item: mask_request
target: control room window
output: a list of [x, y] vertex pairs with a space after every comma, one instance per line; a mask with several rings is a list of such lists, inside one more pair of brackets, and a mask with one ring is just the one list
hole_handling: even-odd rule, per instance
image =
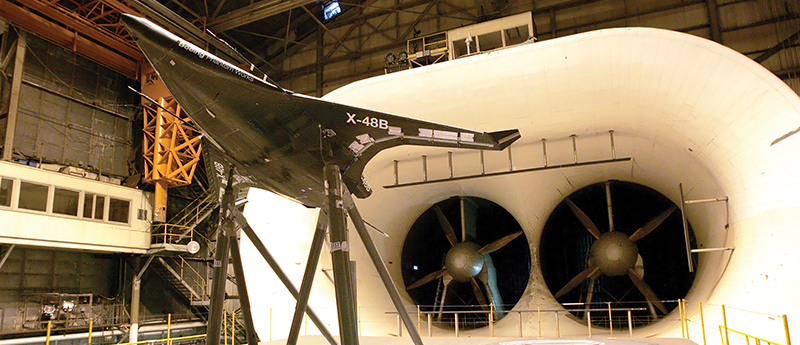
[[113, 221], [117, 222], [128, 223], [129, 219], [130, 207], [130, 201], [125, 200], [110, 198], [109, 203], [109, 221]]
[[101, 220], [105, 219], [104, 218], [105, 198], [104, 196], [103, 196], [95, 196], [95, 204], [94, 219]]
[[92, 218], [94, 202], [94, 199], [95, 195], [90, 193], [85, 193], [84, 195], [83, 216], [85, 218]]
[[48, 191], [49, 187], [47, 185], [43, 185], [26, 182], [21, 182], [20, 185], [19, 208], [44, 212], [46, 211], [48, 196]]
[[530, 35], [527, 24], [519, 27], [504, 30], [506, 38], [506, 46], [509, 46], [525, 42]]
[[4, 178], [0, 179], [0, 206], [4, 206], [9, 207], [11, 206], [11, 200], [13, 193], [13, 180]]
[[487, 33], [488, 34], [479, 35], [477, 40], [481, 52], [484, 52], [492, 50], [503, 47], [502, 36], [500, 30], [495, 32]]
[[53, 207], [52, 212], [57, 214], [61, 214], [74, 216], [78, 216], [78, 202], [80, 194], [79, 192], [60, 188], [56, 187], [54, 193]]

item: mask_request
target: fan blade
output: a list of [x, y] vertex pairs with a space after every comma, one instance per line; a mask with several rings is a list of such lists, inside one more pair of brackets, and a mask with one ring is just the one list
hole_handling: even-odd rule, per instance
[[660, 225], [668, 217], [675, 211], [677, 207], [673, 205], [673, 206], [666, 210], [643, 226], [636, 231], [629, 237], [630, 241], [635, 242], [647, 235]]
[[598, 274], [594, 274], [589, 278], [590, 282], [588, 287], [585, 308], [584, 319], [587, 319], [587, 314], [591, 308], [592, 304], [594, 287], [599, 276]]
[[628, 275], [634, 284], [637, 288], [647, 299], [650, 302], [664, 314], [667, 314], [667, 311], [665, 307], [661, 302], [655, 293], [643, 279], [637, 274], [633, 268], [628, 268]]
[[483, 309], [487, 309], [489, 305], [489, 304], [486, 298], [481, 290], [480, 286], [479, 286], [475, 277], [471, 277], [470, 280], [473, 291], [478, 301], [482, 308]]
[[444, 231], [447, 238], [452, 247], [459, 243], [458, 242], [453, 228], [449, 221], [444, 214], [438, 205], [434, 205], [434, 209], [436, 213], [440, 225]]
[[586, 228], [597, 240], [601, 236], [599, 229], [595, 225], [583, 211], [568, 198], [565, 200], [573, 213]]
[[500, 238], [500, 239], [494, 241], [479, 249], [479, 254], [489, 254], [496, 251], [500, 249], [515, 239], [519, 236], [523, 234], [523, 231], [520, 231], [513, 233]]
[[585, 280], [590, 277], [599, 270], [599, 266], [594, 266], [588, 268], [574, 277], [560, 290], [554, 295], [555, 298], [559, 298], [579, 285]]
[[418, 287], [428, 283], [437, 279], [441, 277], [445, 274], [446, 274], [448, 269], [444, 268], [442, 269], [434, 272], [418, 280], [406, 288], [406, 290], [410, 290]]
[[473, 239], [477, 238], [476, 227], [476, 220], [477, 206], [474, 202], [469, 199], [465, 197], [460, 197], [462, 233], [462, 241], [469, 239]]
[[771, 146], [772, 146], [785, 139], [799, 132], [800, 132], [800, 127], [798, 127], [798, 128], [785, 134], [782, 136], [774, 140], [770, 145]]
[[612, 206], [611, 194], [610, 185], [610, 181], [607, 181], [605, 184], [606, 199], [607, 205], [608, 216], [609, 228], [609, 232], [614, 231], [613, 213]]

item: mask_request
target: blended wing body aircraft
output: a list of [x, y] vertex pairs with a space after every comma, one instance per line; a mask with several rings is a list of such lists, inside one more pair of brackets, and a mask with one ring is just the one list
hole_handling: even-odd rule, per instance
[[309, 207], [319, 207], [324, 201], [322, 169], [324, 165], [321, 149], [322, 136], [331, 137], [332, 160], [341, 168], [342, 178], [349, 191], [361, 199], [370, 196], [371, 190], [362, 175], [365, 164], [382, 149], [405, 144], [497, 150], [502, 150], [520, 137], [518, 129], [488, 133], [448, 126], [336, 103], [287, 91], [274, 83], [265, 76], [260, 78], [209, 53], [144, 19], [128, 15], [122, 15], [125, 25], [169, 91], [200, 128], [207, 138], [238, 166], [239, 171], [254, 178], [256, 186], [289, 197]]

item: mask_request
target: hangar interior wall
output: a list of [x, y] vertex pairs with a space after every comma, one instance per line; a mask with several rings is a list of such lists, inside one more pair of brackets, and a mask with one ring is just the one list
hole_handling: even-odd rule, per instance
[[[134, 106], [137, 95], [127, 89], [127, 85], [135, 85], [134, 81], [71, 52], [49, 43], [43, 39], [33, 35], [28, 35], [26, 56], [24, 65], [14, 145], [14, 152], [27, 159], [86, 168], [90, 170], [123, 177], [129, 176], [133, 167], [134, 153], [139, 143], [134, 141], [133, 122], [138, 113], [138, 108]], [[10, 79], [4, 81], [4, 93], [9, 89]], [[4, 97], [3, 109], [7, 109], [8, 98]], [[137, 129], [141, 127], [137, 122]]]

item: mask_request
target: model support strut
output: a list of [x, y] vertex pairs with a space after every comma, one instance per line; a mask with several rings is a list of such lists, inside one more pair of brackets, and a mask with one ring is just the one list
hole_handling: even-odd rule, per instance
[[238, 212], [234, 203], [233, 182], [233, 167], [229, 173], [226, 187], [222, 198], [220, 214], [221, 216], [217, 239], [217, 247], [214, 262], [214, 267], [211, 296], [211, 300], [207, 330], [206, 343], [210, 345], [219, 345], [225, 295], [225, 287], [227, 280], [227, 271], [230, 254], [232, 258], [241, 308], [244, 315], [247, 340], [248, 344], [257, 344], [258, 340], [251, 313], [249, 300], [236, 232], [236, 221], [235, 216]]
[[321, 253], [322, 246], [325, 238], [328, 221], [328, 216], [325, 209], [320, 209], [314, 235], [308, 257], [295, 310], [289, 334], [287, 338], [287, 345], [295, 345], [298, 339], [303, 316], [306, 311], [308, 301], [314, 277]]
[[[355, 345], [359, 344], [358, 333], [358, 327], [355, 292], [354, 288], [356, 284], [350, 264], [349, 250], [350, 246], [348, 237], [346, 212], [350, 215], [360, 237], [393, 302], [413, 341], [417, 345], [423, 345], [422, 341], [417, 330], [405, 309], [399, 294], [384, 264], [382, 259], [366, 229], [365, 224], [354, 204], [349, 191], [343, 182], [340, 168], [332, 159], [332, 144], [335, 133], [329, 130], [321, 130], [321, 146], [325, 163], [323, 170], [324, 184], [326, 199], [325, 207], [327, 212], [330, 234], [330, 246], [334, 277], [334, 283], [341, 338], [342, 343]], [[308, 273], [308, 265], [304, 282], [308, 282], [309, 288], [313, 277], [313, 273]]]
[[[236, 221], [250, 240], [251, 242], [271, 268], [276, 275], [295, 299], [299, 299], [299, 293], [297, 289], [285, 273], [280, 267], [275, 259], [269, 252], [264, 244], [250, 226], [244, 216], [236, 210], [235, 212]], [[315, 312], [307, 305], [305, 311], [310, 319], [318, 329], [325, 339], [332, 345], [338, 345], [337, 341], [328, 330], [323, 322]]]
[[358, 345], [359, 341], [357, 327], [356, 301], [353, 291], [353, 279], [350, 268], [349, 245], [346, 220], [342, 196], [346, 188], [342, 181], [338, 165], [331, 163], [326, 163], [323, 171], [330, 232], [330, 246], [334, 278], [334, 285], [341, 340], [343, 344]]
[[415, 345], [424, 345], [416, 327], [412, 321], [405, 308], [399, 293], [387, 269], [381, 256], [367, 230], [363, 219], [354, 202], [350, 193], [346, 193], [343, 197], [344, 205], [356, 229], [358, 234], [366, 249], [368, 254], [380, 277], [399, 315]]

